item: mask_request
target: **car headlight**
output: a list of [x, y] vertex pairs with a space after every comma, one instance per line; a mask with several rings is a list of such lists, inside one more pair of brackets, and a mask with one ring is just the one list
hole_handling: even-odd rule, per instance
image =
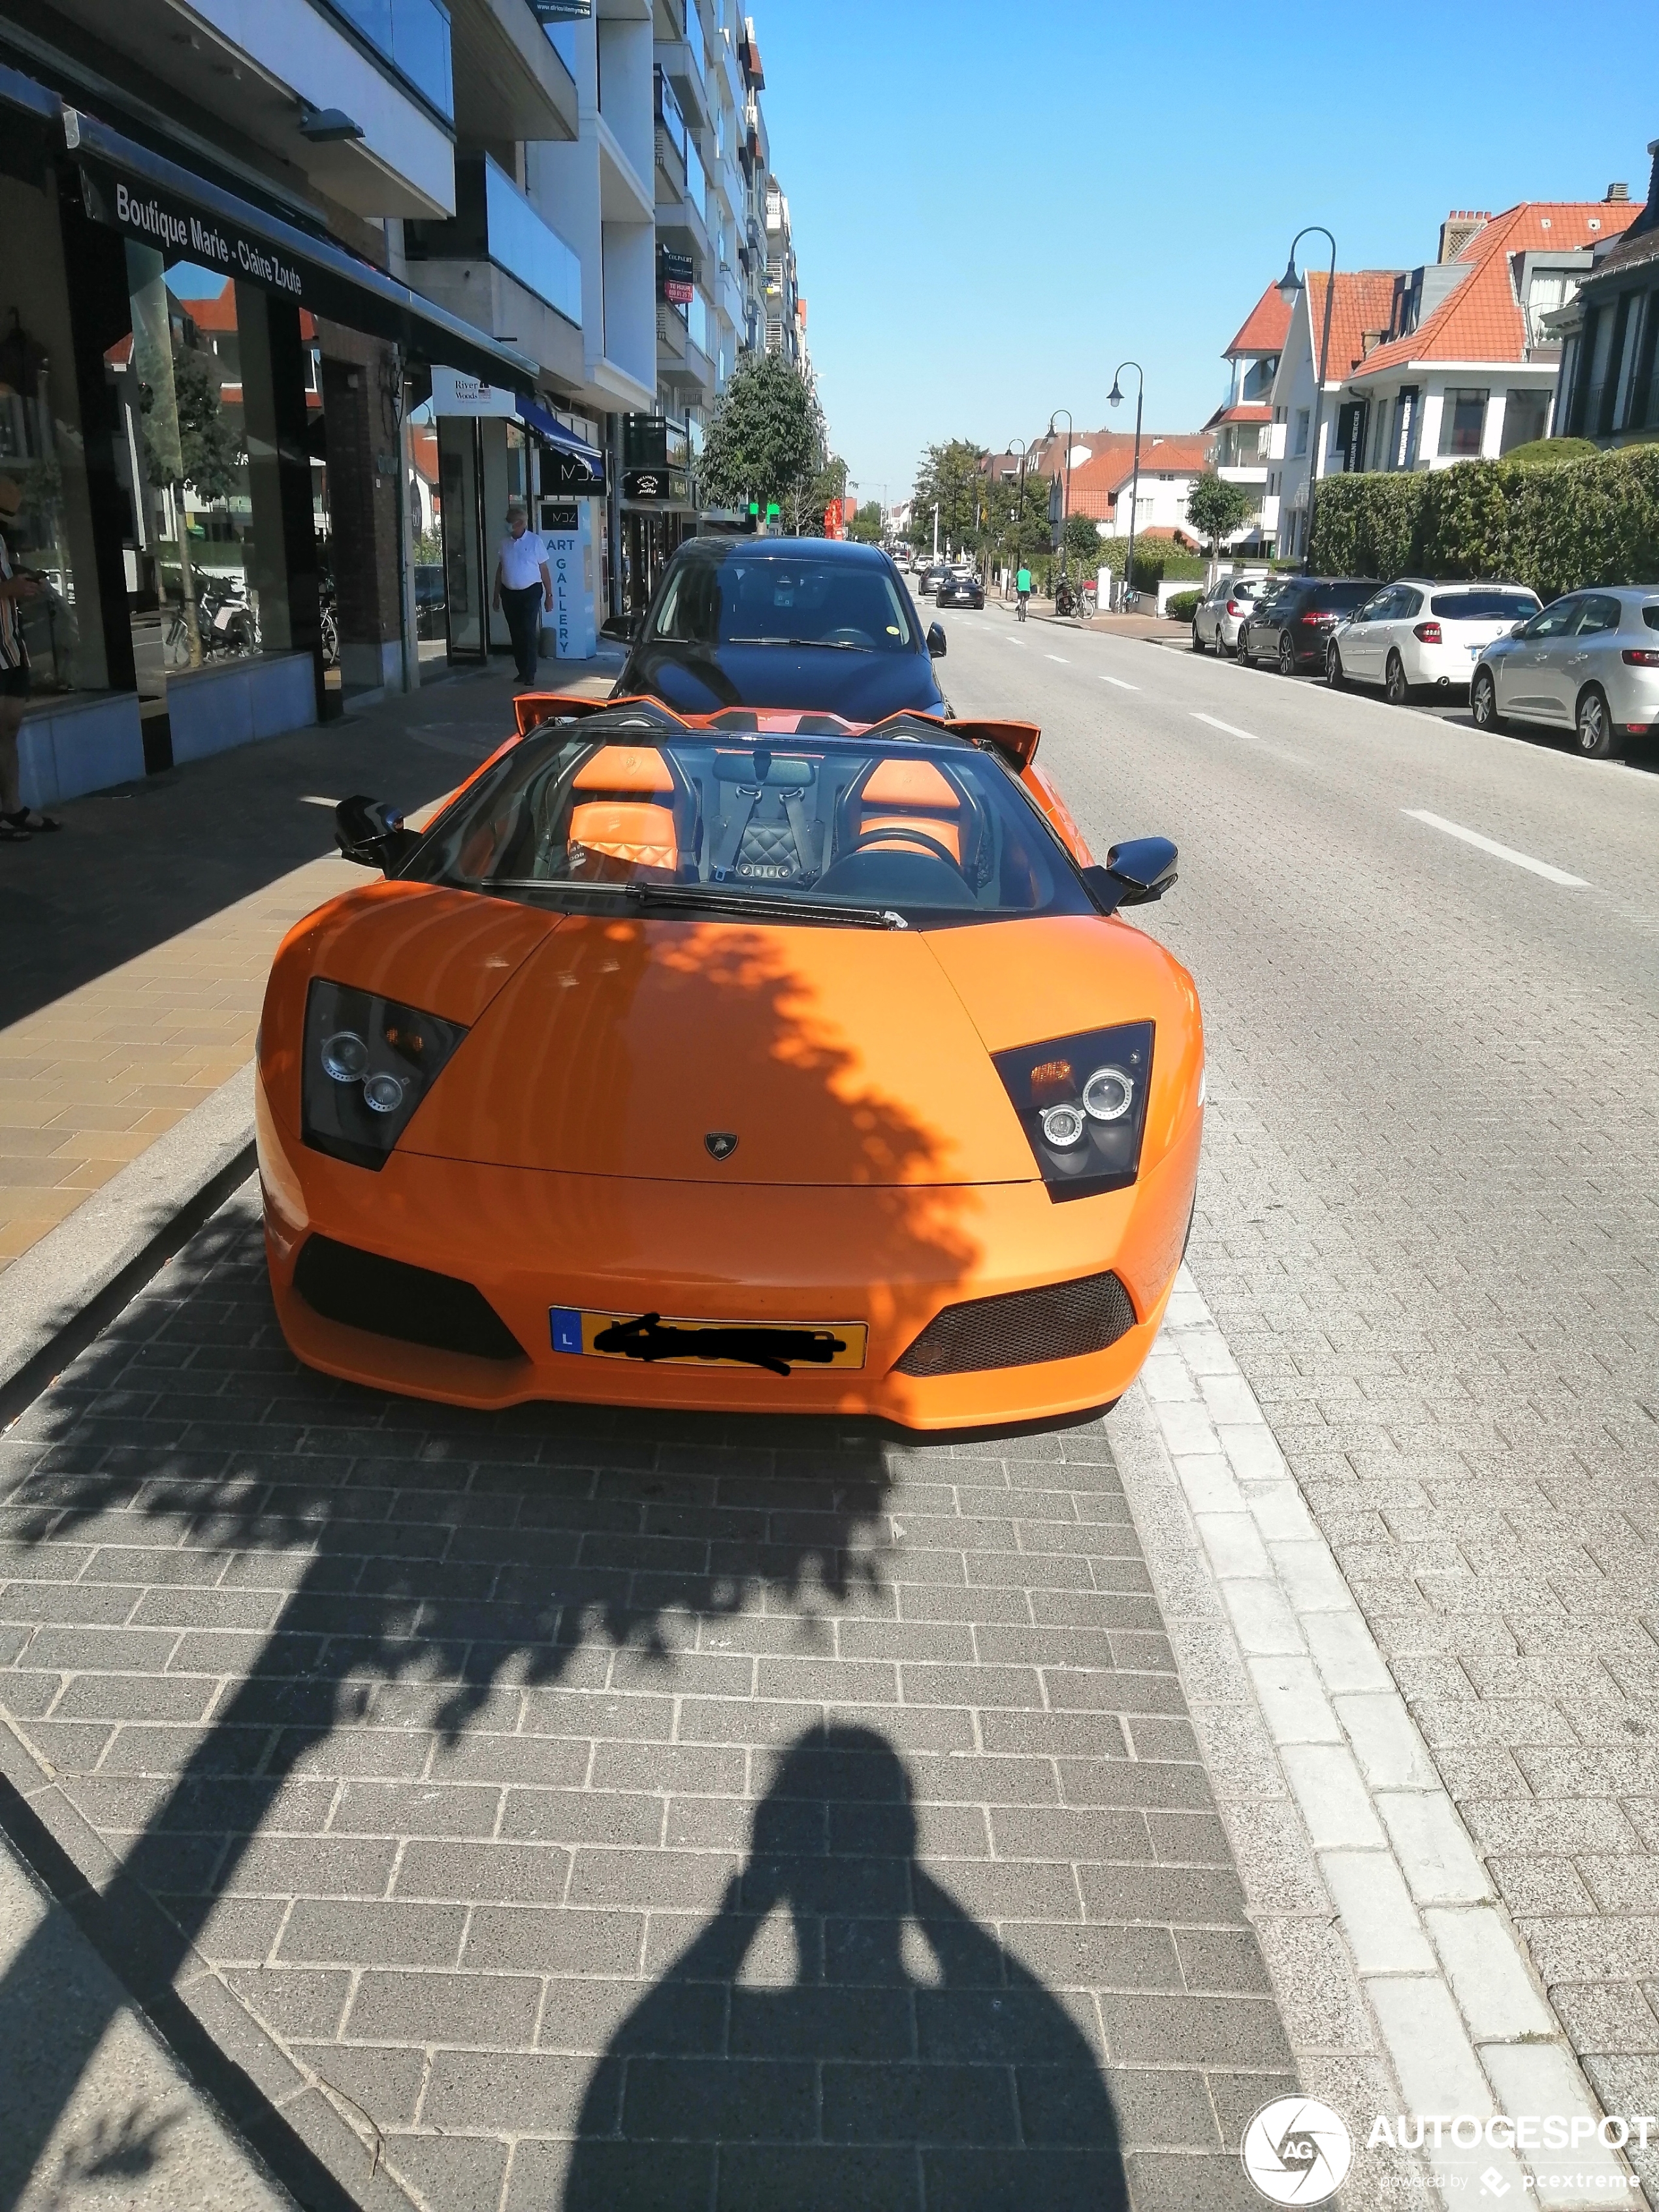
[[301, 1100], [302, 1136], [316, 1150], [374, 1171], [381, 1169], [434, 1080], [467, 1032], [464, 1027], [388, 999], [319, 978], [310, 984], [306, 1007]]
[[998, 1053], [993, 1059], [1054, 1201], [1127, 1187], [1136, 1179], [1145, 1122], [1154, 1040], [1154, 1024], [1139, 1022]]

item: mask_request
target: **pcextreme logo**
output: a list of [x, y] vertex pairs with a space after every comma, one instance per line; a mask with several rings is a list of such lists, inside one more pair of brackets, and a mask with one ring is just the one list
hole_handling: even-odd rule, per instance
[[1242, 2145], [1243, 2163], [1248, 2178], [1263, 2198], [1279, 2205], [1316, 2205], [1333, 2197], [1348, 2172], [1353, 2151], [1349, 2130], [1338, 2114], [1324, 2103], [1301, 2096], [1273, 2100], [1257, 2112], [1248, 2125]]

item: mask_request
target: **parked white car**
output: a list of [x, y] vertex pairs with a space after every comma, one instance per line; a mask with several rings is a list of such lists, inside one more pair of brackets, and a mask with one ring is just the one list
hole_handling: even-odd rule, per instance
[[1589, 757], [1607, 757], [1625, 737], [1650, 735], [1659, 728], [1659, 585], [1586, 590], [1563, 597], [1484, 651], [1474, 674], [1471, 698], [1472, 719], [1482, 729], [1500, 729], [1507, 719], [1575, 730], [1579, 750]]
[[1247, 618], [1268, 574], [1264, 569], [1220, 579], [1206, 591], [1194, 613], [1193, 623], [1193, 650], [1200, 652], [1211, 648], [1224, 653], [1236, 651], [1241, 623]]
[[1368, 600], [1334, 632], [1327, 653], [1327, 679], [1334, 689], [1350, 682], [1379, 685], [1391, 702], [1404, 704], [1417, 688], [1462, 689], [1470, 685], [1475, 663], [1487, 647], [1540, 611], [1538, 597], [1526, 586], [1508, 583], [1464, 582], [1441, 583], [1407, 577], [1394, 581]]

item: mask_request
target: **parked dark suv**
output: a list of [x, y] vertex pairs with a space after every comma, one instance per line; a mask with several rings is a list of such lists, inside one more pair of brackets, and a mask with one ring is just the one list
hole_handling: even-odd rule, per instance
[[1305, 671], [1324, 672], [1328, 641], [1337, 624], [1370, 597], [1376, 588], [1375, 580], [1303, 577], [1295, 579], [1264, 604], [1257, 604], [1239, 638], [1239, 657], [1249, 664], [1273, 660], [1285, 676]]

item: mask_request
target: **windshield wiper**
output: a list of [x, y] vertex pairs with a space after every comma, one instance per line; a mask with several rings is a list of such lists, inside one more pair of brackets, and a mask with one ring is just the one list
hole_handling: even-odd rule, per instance
[[726, 639], [726, 644], [737, 646], [749, 645], [795, 647], [811, 647], [818, 649], [867, 652], [875, 648], [856, 644], [848, 641], [776, 636], [738, 636]]
[[724, 887], [684, 884], [656, 885], [634, 881], [615, 887], [635, 905], [694, 908], [769, 919], [804, 920], [872, 928], [907, 929], [909, 924], [896, 910], [728, 889]]

